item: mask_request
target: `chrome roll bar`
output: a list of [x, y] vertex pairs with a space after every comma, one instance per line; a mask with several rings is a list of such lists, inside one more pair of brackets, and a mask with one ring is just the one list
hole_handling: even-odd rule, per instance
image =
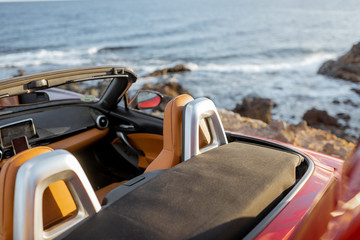
[[[69, 229], [87, 217], [100, 211], [101, 206], [88, 179], [79, 163], [73, 155], [65, 150], [56, 150], [36, 156], [24, 163], [20, 168], [16, 176], [14, 202], [14, 206], [13, 239], [53, 239]], [[46, 188], [51, 184], [61, 180], [65, 182], [72, 196], [77, 208], [75, 216], [64, 220], [63, 222], [59, 223], [47, 230], [44, 230], [43, 223], [43, 195]]]
[[[183, 110], [182, 141], [182, 161], [185, 161], [198, 154], [205, 152], [222, 145], [228, 143], [224, 129], [218, 113], [216, 108], [214, 104], [210, 99], [202, 97], [203, 98], [198, 98], [190, 102], [185, 106]], [[210, 143], [206, 146], [200, 149], [199, 142], [199, 129], [202, 128], [204, 132], [208, 131], [210, 134]], [[203, 120], [207, 124], [201, 124]]]

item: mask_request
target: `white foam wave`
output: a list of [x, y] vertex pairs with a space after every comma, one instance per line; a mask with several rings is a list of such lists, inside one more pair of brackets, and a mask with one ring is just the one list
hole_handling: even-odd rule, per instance
[[212, 63], [207, 64], [202, 66], [195, 65], [195, 67], [189, 67], [193, 70], [204, 70], [208, 71], [229, 72], [238, 72], [253, 73], [270, 72], [274, 72], [286, 70], [299, 69], [297, 68], [312, 67], [317, 68], [319, 64], [323, 62], [328, 59], [336, 58], [336, 54], [322, 53], [314, 54], [307, 57], [302, 60], [289, 62], [270, 63], [252, 64], [231, 64], [223, 65]]
[[98, 53], [98, 51], [102, 48], [96, 47], [92, 47], [87, 50], [87, 51], [89, 55], [96, 55], [94, 54]]
[[91, 56], [97, 53], [98, 48], [94, 47], [84, 50], [79, 50], [75, 49], [67, 50], [51, 50], [43, 49], [36, 51], [31, 52], [11, 53], [13, 54], [0, 55], [0, 67], [7, 68], [5, 67], [11, 66], [20, 67], [20, 68], [36, 66], [40, 66], [44, 64], [68, 66], [78, 66], [87, 64], [91, 63]]
[[195, 71], [199, 69], [199, 65], [195, 63], [194, 63], [191, 62], [187, 64], [187, 67], [191, 69], [193, 71]]

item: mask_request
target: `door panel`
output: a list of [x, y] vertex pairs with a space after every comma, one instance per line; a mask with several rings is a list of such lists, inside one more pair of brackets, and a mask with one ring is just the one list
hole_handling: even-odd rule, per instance
[[139, 156], [138, 166], [142, 168], [146, 168], [159, 154], [161, 151], [163, 147], [163, 136], [154, 134], [140, 133], [135, 133], [133, 134], [128, 134], [127, 136], [132, 146], [141, 151], [144, 153], [144, 156]]
[[132, 110], [127, 110], [124, 108], [119, 108], [115, 111], [110, 113], [110, 118], [111, 128], [115, 134], [113, 142], [119, 154], [133, 165], [141, 169], [146, 168], [159, 154], [163, 146], [163, 138], [162, 134], [163, 128], [163, 119], [145, 113]]

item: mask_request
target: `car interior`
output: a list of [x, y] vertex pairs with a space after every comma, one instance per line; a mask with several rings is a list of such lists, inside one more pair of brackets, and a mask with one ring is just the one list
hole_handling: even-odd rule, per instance
[[55, 239], [121, 238], [142, 239], [146, 238], [163, 239], [216, 239], [249, 238], [261, 230], [268, 221], [276, 215], [295, 191], [300, 183], [304, 181], [311, 170], [311, 161], [296, 151], [268, 141], [225, 131], [213, 102], [206, 98], [193, 99], [190, 95], [180, 95], [167, 103], [162, 119], [129, 107], [126, 93], [130, 82], [120, 79], [109, 84], [117, 86], [116, 91], [107, 90], [102, 98], [96, 103], [75, 103], [66, 101], [60, 105], [56, 103], [42, 103], [26, 110], [7, 115], [0, 115], [1, 155], [0, 170], [0, 235], [2, 239], [24, 239], [30, 236], [43, 239]]

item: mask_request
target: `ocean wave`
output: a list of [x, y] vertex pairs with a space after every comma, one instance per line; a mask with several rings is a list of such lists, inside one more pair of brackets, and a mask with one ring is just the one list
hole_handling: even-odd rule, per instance
[[165, 58], [170, 61], [171, 60], [173, 60], [185, 62], [197, 62], [202, 61], [200, 62], [218, 61], [223, 60], [242, 59], [249, 59], [255, 56], [251, 54], [226, 54], [212, 55], [202, 56], [200, 53], [198, 56], [178, 57], [171, 55]]
[[190, 70], [195, 71], [199, 69], [199, 65], [195, 63], [190, 62], [190, 63], [187, 64], [187, 66]]
[[38, 46], [20, 47], [12, 47], [0, 46], [0, 54], [11, 54], [28, 52], [32, 52], [41, 50], [45, 49], [49, 50], [59, 48], [64, 46], [62, 45], [43, 45], [42, 47]]
[[0, 67], [3, 68], [14, 67], [18, 67], [22, 68], [27, 67], [45, 65], [50, 65], [73, 66], [79, 66], [91, 63], [91, 56], [94, 49], [90, 48], [85, 50], [78, 50], [74, 49], [68, 50], [56, 50], [40, 49], [36, 51], [30, 51], [0, 55]]
[[130, 50], [138, 48], [138, 46], [115, 46], [113, 47], [92, 47], [88, 49], [87, 50], [86, 52], [90, 55], [94, 55], [100, 53], [115, 52], [127, 50]]
[[104, 52], [122, 51], [123, 50], [130, 50], [138, 48], [137, 46], [118, 46], [116, 47], [104, 47], [99, 49], [98, 51], [99, 53]]
[[313, 54], [302, 59], [298, 61], [288, 62], [270, 63], [268, 62], [256, 64], [219, 64], [211, 63], [204, 65], [200, 65], [195, 68], [195, 70], [200, 70], [222, 72], [236, 72], [255, 73], [270, 72], [274, 72], [288, 70], [295, 70], [300, 68], [309, 67], [315, 67], [315, 68], [325, 60], [335, 58], [336, 54], [324, 53], [322, 54]]
[[289, 47], [291, 48], [279, 48], [271, 49], [264, 51], [258, 53], [258, 55], [261, 55], [272, 58], [275, 57], [286, 57], [297, 56], [315, 54], [329, 54], [334, 51], [325, 48], [321, 49], [305, 48], [299, 47], [293, 48]]
[[[116, 46], [114, 47], [93, 47], [81, 49], [64, 49], [34, 48], [31, 47], [27, 48], [20, 48], [15, 50], [5, 49], [6, 48], [0, 49], [0, 68], [18, 67], [22, 68], [27, 67], [45, 65], [75, 66], [87, 65], [92, 64], [102, 63], [106, 64], [107, 59], [105, 54], [105, 57], [98, 58], [97, 54], [104, 54], [108, 52], [114, 52], [138, 48], [137, 46]], [[108, 59], [109, 61], [114, 59]]]
[[[189, 57], [185, 59], [177, 58], [167, 59], [163, 61], [154, 62], [154, 59], [142, 59], [141, 72], [145, 72], [153, 71], [164, 66], [169, 67], [175, 64], [184, 64], [194, 71], [236, 72], [251, 73], [258, 73], [277, 72], [309, 67], [317, 68], [319, 64], [328, 59], [336, 58], [336, 54], [322, 52], [308, 54], [300, 59], [299, 55], [295, 58], [283, 58], [259, 59], [259, 63], [232, 63], [239, 59], [244, 59], [243, 57], [239, 57], [235, 54], [225, 54], [217, 56], [209, 56], [209, 60], [205, 57]], [[98, 46], [81, 49], [73, 49], [57, 50], [41, 49], [34, 51], [29, 51], [0, 55], [0, 68], [27, 68], [50, 65], [64, 67], [72, 67], [88, 65], [105, 64], [111, 64], [120, 62], [120, 58], [112, 56], [110, 59], [107, 55], [101, 56], [98, 54], [115, 51], [138, 48], [138, 46], [120, 46], [108, 47]], [[226, 63], [218, 63], [220, 62], [228, 62]]]
[[123, 40], [132, 40], [137, 39], [135, 40], [144, 39], [148, 39], [161, 38], [175, 35], [179, 35], [185, 32], [186, 30], [182, 28], [166, 28], [168, 29], [163, 29], [155, 31], [151, 30], [147, 30], [142, 32], [132, 33], [125, 34], [120, 38]]
[[38, 50], [40, 48], [36, 47], [30, 47], [18, 48], [14, 48], [16, 49], [12, 48], [0, 47], [0, 54], [9, 54], [22, 52]]

